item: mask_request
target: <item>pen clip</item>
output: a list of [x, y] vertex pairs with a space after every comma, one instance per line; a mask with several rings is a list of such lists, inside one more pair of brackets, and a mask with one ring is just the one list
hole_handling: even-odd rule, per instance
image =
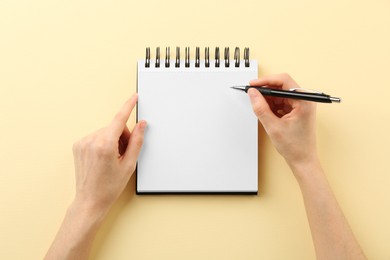
[[328, 96], [328, 95], [322, 92], [315, 90], [306, 89], [302, 88], [292, 88], [290, 89], [289, 90], [289, 91], [293, 91], [294, 92], [298, 90], [298, 91], [300, 90], [304, 92], [311, 93], [315, 94]]

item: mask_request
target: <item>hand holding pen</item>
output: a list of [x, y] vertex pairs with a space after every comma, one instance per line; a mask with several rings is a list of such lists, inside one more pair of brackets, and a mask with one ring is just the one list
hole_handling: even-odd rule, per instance
[[287, 98], [303, 100], [315, 102], [328, 103], [334, 103], [332, 102], [341, 103], [341, 98], [336, 97], [332, 97], [324, 93], [316, 91], [309, 91], [304, 89], [298, 88], [292, 88], [288, 90], [270, 88], [265, 86], [234, 86], [230, 88], [243, 91], [247, 93], [250, 88], [253, 88], [259, 91], [262, 95], [267, 96]]
[[[298, 183], [301, 190], [309, 222], [317, 257], [323, 259], [367, 259], [352, 232], [337, 202], [327, 181], [317, 153], [316, 142], [316, 102], [307, 102], [297, 99], [262, 95], [258, 90], [251, 87], [266, 86], [272, 89], [289, 91], [300, 87], [288, 74], [280, 74], [263, 77], [250, 82], [250, 86], [247, 90], [253, 110], [267, 133], [276, 149], [284, 158], [290, 167]], [[331, 97], [323, 94], [323, 99]]]
[[[253, 110], [269, 136], [272, 142], [278, 151], [286, 160], [289, 165], [300, 165], [304, 160], [317, 161], [315, 125], [316, 111], [316, 102], [305, 102], [296, 99], [279, 97], [264, 96], [257, 90], [253, 88], [249, 88], [247, 92], [250, 98]], [[280, 90], [288, 90], [292, 88], [299, 88], [299, 85], [287, 74], [281, 74], [266, 76], [250, 82], [250, 86], [267, 86], [270, 88]]]

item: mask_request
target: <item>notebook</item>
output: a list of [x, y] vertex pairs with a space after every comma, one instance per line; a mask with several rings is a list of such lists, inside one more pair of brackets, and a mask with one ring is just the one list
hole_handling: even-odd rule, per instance
[[195, 59], [190, 59], [191, 55], [190, 48], [186, 47], [184, 59], [180, 59], [181, 49], [176, 47], [176, 58], [171, 59], [170, 48], [166, 48], [164, 60], [160, 58], [160, 49], [157, 48], [153, 59], [149, 47], [146, 52], [146, 59], [138, 61], [137, 89], [139, 97], [137, 111], [137, 120], [146, 120], [148, 124], [145, 133], [144, 143], [139, 156], [136, 175], [136, 194], [189, 193], [258, 194], [258, 121], [252, 110], [247, 94], [230, 88], [236, 85], [247, 85], [250, 80], [257, 78], [257, 61], [249, 59], [249, 49], [245, 48], [242, 61], [240, 57], [240, 48], [235, 48], [234, 59], [230, 59], [229, 48], [224, 49], [224, 59], [220, 58], [220, 52], [218, 46], [211, 56], [209, 47], [201, 54], [200, 47], [195, 49]]

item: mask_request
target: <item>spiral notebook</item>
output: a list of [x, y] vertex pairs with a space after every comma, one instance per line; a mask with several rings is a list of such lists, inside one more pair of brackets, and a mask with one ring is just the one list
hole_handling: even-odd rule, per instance
[[217, 47], [211, 56], [209, 47], [201, 54], [200, 48], [195, 49], [195, 59], [190, 59], [191, 53], [189, 48], [185, 48], [184, 59], [180, 59], [180, 48], [176, 48], [175, 58], [171, 59], [170, 49], [166, 47], [165, 58], [160, 58], [160, 51], [158, 47], [153, 58], [148, 47], [145, 60], [138, 61], [137, 91], [139, 96], [137, 112], [137, 120], [146, 120], [148, 124], [145, 134], [144, 143], [138, 160], [136, 178], [136, 189], [138, 194], [185, 193], [223, 193], [258, 194], [258, 121], [253, 112], [247, 94], [230, 88], [235, 85], [247, 85], [251, 79], [257, 78], [257, 61], [249, 59], [249, 49], [245, 48], [242, 61], [240, 57], [240, 48], [234, 50], [234, 59], [230, 60], [229, 48], [225, 48], [223, 60]]

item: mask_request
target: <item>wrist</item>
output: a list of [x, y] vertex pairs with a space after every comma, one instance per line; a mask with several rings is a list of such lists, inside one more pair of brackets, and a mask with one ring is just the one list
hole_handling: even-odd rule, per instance
[[70, 214], [79, 216], [79, 217], [88, 221], [91, 223], [99, 225], [104, 219], [108, 211], [108, 209], [100, 207], [98, 205], [89, 202], [76, 196], [70, 205], [68, 209], [68, 213]]
[[316, 154], [312, 156], [299, 161], [287, 161], [288, 164], [299, 184], [300, 183], [304, 181], [309, 178], [309, 179], [319, 174], [320, 173], [322, 173], [322, 169], [320, 161]]
[[92, 242], [103, 220], [104, 216], [101, 212], [97, 212], [77, 198], [75, 198], [69, 206], [67, 210], [61, 227], [50, 249], [45, 258], [46, 259], [86, 259], [91, 247]]

